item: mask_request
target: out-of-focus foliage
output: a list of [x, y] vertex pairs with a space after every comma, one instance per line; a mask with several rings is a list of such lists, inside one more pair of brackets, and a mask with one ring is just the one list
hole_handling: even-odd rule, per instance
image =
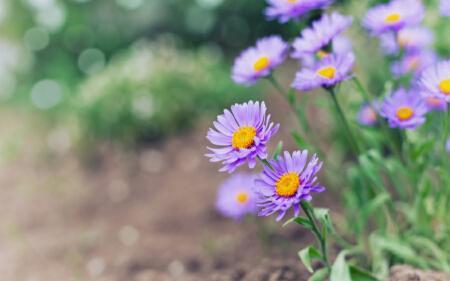
[[163, 42], [138, 42], [130, 50], [114, 59], [105, 70], [91, 77], [81, 85], [77, 106], [82, 118], [84, 128], [86, 133], [96, 137], [116, 139], [127, 142], [141, 139], [152, 140], [191, 127], [198, 118], [203, 114], [219, 112], [221, 108], [235, 101], [242, 101], [257, 97], [254, 93], [255, 89], [251, 90], [234, 85], [229, 77], [228, 67], [224, 64], [222, 54], [214, 47], [203, 47], [196, 51], [179, 51], [166, 40]]

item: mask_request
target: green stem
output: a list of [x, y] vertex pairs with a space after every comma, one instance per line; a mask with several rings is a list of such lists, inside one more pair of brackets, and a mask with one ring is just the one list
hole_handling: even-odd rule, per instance
[[361, 150], [360, 149], [357, 142], [355, 137], [354, 136], [347, 120], [341, 108], [337, 99], [336, 94], [333, 88], [326, 88], [329, 93], [332, 99], [335, 106], [337, 112], [346, 131], [348, 139], [353, 150], [357, 157], [359, 155]]
[[314, 213], [309, 204], [304, 201], [301, 201], [300, 204], [301, 207], [304, 211], [306, 215], [312, 226], [312, 230], [316, 237], [320, 245], [321, 251], [322, 256], [324, 260], [324, 262], [328, 269], [330, 270], [330, 265], [328, 257], [327, 248], [327, 244], [326, 239], [321, 233], [316, 224], [315, 219]]
[[364, 100], [366, 103], [370, 103], [371, 99], [369, 94], [364, 87], [360, 81], [355, 75], [352, 79], [353, 83], [354, 83], [356, 88], [362, 96]]

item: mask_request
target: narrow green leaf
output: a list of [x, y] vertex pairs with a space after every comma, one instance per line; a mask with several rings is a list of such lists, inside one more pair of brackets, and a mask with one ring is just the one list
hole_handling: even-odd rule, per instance
[[308, 247], [298, 252], [298, 255], [300, 259], [304, 265], [310, 273], [313, 273], [312, 262], [315, 259], [322, 260], [322, 257], [320, 253], [316, 248], [312, 246], [308, 246]]
[[342, 251], [337, 257], [333, 265], [331, 270], [330, 281], [352, 281], [350, 273], [350, 269], [346, 261], [346, 251]]
[[303, 149], [308, 148], [308, 145], [297, 132], [293, 131], [292, 130], [291, 135], [294, 140], [296, 144], [299, 149]]
[[379, 279], [374, 276], [370, 273], [365, 270], [355, 266], [351, 265], [350, 266], [350, 270], [351, 280], [354, 281], [379, 281]]
[[311, 223], [307, 218], [298, 216], [299, 217], [294, 217], [290, 219], [283, 224], [283, 227], [285, 227], [290, 224], [290, 223], [295, 222], [300, 225], [308, 229], [312, 229], [312, 227]]
[[323, 268], [321, 269], [316, 271], [308, 280], [309, 281], [324, 281], [327, 277], [329, 273], [327, 268]]
[[277, 146], [275, 150], [274, 151], [273, 155], [273, 159], [277, 159], [281, 152], [283, 148], [283, 143], [284, 142], [280, 141]]
[[334, 233], [334, 229], [332, 221], [330, 214], [329, 209], [321, 208], [315, 208], [314, 211], [314, 213], [316, 217], [320, 222], [327, 230], [328, 232], [333, 233]]

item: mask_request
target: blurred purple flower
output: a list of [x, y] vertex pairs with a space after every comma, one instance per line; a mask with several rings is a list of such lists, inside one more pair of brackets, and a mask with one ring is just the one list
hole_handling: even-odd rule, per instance
[[449, 152], [450, 154], [450, 139], [448, 139], [446, 144], [446, 148], [447, 152]]
[[[350, 53], [353, 53], [353, 47], [351, 41], [345, 36], [342, 35], [338, 36], [332, 40], [332, 54], [334, 54], [340, 56], [346, 55]], [[311, 67], [320, 60], [320, 59], [318, 55], [323, 58], [324, 57], [330, 55], [331, 53], [324, 52], [320, 52], [317, 56], [307, 55], [303, 56], [300, 60], [301, 60], [301, 65], [307, 67]]]
[[389, 31], [398, 31], [405, 27], [419, 24], [422, 20], [424, 16], [424, 6], [420, 0], [394, 0], [385, 4], [380, 4], [368, 10], [363, 20], [363, 24], [374, 36]]
[[391, 71], [394, 76], [399, 77], [404, 75], [411, 74], [417, 75], [421, 74], [423, 70], [436, 62], [437, 58], [436, 54], [434, 52], [425, 50], [427, 51], [406, 53], [399, 61], [392, 62]]
[[327, 56], [310, 68], [301, 69], [296, 75], [294, 82], [292, 83], [292, 87], [300, 91], [306, 91], [315, 89], [321, 87], [331, 87], [351, 77], [351, 73], [354, 60], [354, 55], [351, 53], [342, 56], [332, 55]]
[[424, 92], [427, 96], [434, 96], [443, 99], [447, 102], [450, 102], [450, 60], [445, 60], [447, 61], [442, 61], [434, 65], [427, 67], [422, 73], [419, 82], [419, 84], [422, 88]]
[[269, 20], [276, 19], [281, 23], [285, 23], [292, 19], [295, 19], [313, 10], [320, 9], [326, 7], [331, 4], [335, 0], [267, 0], [269, 7], [266, 8], [265, 14]]
[[422, 27], [411, 27], [402, 29], [396, 34], [392, 32], [383, 34], [380, 36], [381, 42], [381, 46], [383, 50], [386, 54], [396, 54], [402, 49], [408, 52], [415, 52], [423, 50], [429, 47], [433, 44], [434, 39], [434, 35], [428, 28]]
[[318, 20], [312, 23], [312, 26], [303, 30], [300, 37], [294, 40], [293, 45], [294, 50], [291, 56], [297, 59], [301, 59], [307, 56], [316, 56], [322, 58], [328, 54], [327, 47], [329, 47], [333, 40], [335, 38], [345, 30], [352, 24], [352, 17], [348, 16], [344, 16], [336, 12], [330, 15], [324, 15]]
[[309, 201], [312, 199], [311, 192], [322, 192], [326, 189], [317, 183], [317, 174], [321, 168], [322, 164], [319, 160], [316, 155], [312, 156], [308, 164], [307, 162], [308, 154], [307, 150], [293, 152], [292, 155], [288, 152], [284, 152], [284, 156], [279, 156], [277, 160], [270, 160], [269, 162], [272, 168], [265, 166], [263, 171], [259, 178], [255, 182], [255, 192], [259, 195], [258, 202], [258, 206], [262, 208], [259, 213], [260, 216], [268, 216], [274, 213], [278, 212], [277, 221], [281, 220], [288, 210], [294, 208], [294, 214], [297, 216], [299, 212], [299, 205], [300, 201], [305, 200]]
[[450, 0], [440, 0], [440, 11], [443, 16], [450, 16]]
[[446, 111], [447, 109], [447, 105], [446, 101], [437, 97], [431, 96], [425, 96], [424, 99], [424, 101], [427, 106], [429, 111]]
[[266, 159], [268, 155], [266, 146], [271, 137], [278, 131], [279, 126], [270, 121], [270, 115], [266, 115], [266, 106], [264, 102], [261, 103], [250, 101], [247, 103], [231, 105], [231, 110], [225, 110], [223, 114], [218, 116], [214, 124], [215, 129], [210, 128], [207, 135], [207, 139], [213, 144], [220, 147], [216, 148], [207, 147], [212, 153], [206, 155], [213, 162], [222, 162], [223, 166], [219, 171], [227, 171], [231, 173], [238, 167], [248, 162], [248, 166], [253, 169], [256, 164], [256, 158]]
[[257, 211], [256, 200], [256, 195], [254, 191], [254, 182], [256, 178], [256, 175], [244, 173], [236, 173], [223, 182], [219, 188], [217, 196], [216, 207], [221, 214], [226, 217], [232, 218], [236, 220], [240, 220], [247, 215], [256, 215]]
[[377, 122], [377, 111], [374, 105], [369, 103], [366, 103], [362, 104], [358, 112], [357, 119], [358, 123], [362, 125], [369, 126], [374, 126]]
[[281, 64], [286, 57], [289, 46], [286, 42], [284, 42], [280, 36], [270, 36], [258, 40], [255, 47], [251, 47], [242, 52], [236, 59], [232, 71], [232, 77], [235, 82], [239, 84], [250, 85], [254, 84], [259, 79], [270, 75], [271, 71]]
[[386, 97], [381, 106], [380, 115], [388, 120], [391, 128], [413, 129], [421, 125], [425, 122], [425, 115], [428, 111], [421, 95], [412, 91], [408, 92], [403, 89], [399, 89], [389, 97]]

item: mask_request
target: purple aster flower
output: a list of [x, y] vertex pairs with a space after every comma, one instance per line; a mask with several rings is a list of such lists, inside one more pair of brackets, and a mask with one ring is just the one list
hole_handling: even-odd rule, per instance
[[350, 53], [342, 56], [332, 55], [327, 56], [312, 67], [301, 69], [296, 75], [294, 82], [292, 83], [292, 87], [300, 91], [306, 91], [322, 87], [331, 87], [351, 77], [351, 72], [354, 61], [354, 55]]
[[440, 11], [443, 16], [450, 16], [450, 0], [440, 0]]
[[421, 22], [424, 16], [424, 8], [420, 0], [394, 0], [388, 3], [378, 5], [372, 8], [367, 12], [363, 21], [363, 25], [375, 35], [378, 35], [387, 31], [397, 31], [407, 26], [415, 25]]
[[318, 20], [312, 23], [312, 27], [302, 30], [301, 37], [294, 40], [293, 45], [294, 51], [291, 56], [296, 59], [300, 59], [306, 56], [313, 56], [324, 57], [329, 53], [324, 49], [330, 45], [334, 39], [352, 24], [352, 17], [347, 17], [336, 12], [330, 15], [324, 15]]
[[429, 111], [446, 111], [447, 109], [447, 102], [444, 100], [440, 98], [433, 96], [425, 96], [424, 99], [424, 101], [427, 106]]
[[419, 126], [425, 122], [425, 115], [427, 112], [427, 107], [423, 100], [421, 96], [415, 92], [408, 92], [403, 89], [399, 89], [391, 96], [386, 98], [381, 106], [380, 115], [388, 120], [391, 128], [395, 128], [398, 127], [402, 129], [413, 129]]
[[367, 126], [374, 126], [377, 122], [377, 111], [374, 105], [367, 103], [363, 103], [360, 108], [357, 116], [357, 120], [359, 124]]
[[300, 201], [305, 200], [309, 201], [312, 199], [311, 192], [323, 192], [325, 188], [317, 183], [317, 174], [321, 168], [322, 164], [319, 160], [316, 155], [313, 155], [308, 164], [307, 162], [308, 154], [307, 150], [293, 152], [292, 155], [288, 152], [284, 152], [284, 157], [279, 156], [277, 160], [270, 160], [269, 162], [272, 168], [265, 166], [263, 171], [259, 178], [255, 182], [255, 192], [259, 195], [258, 204], [261, 208], [259, 216], [268, 216], [278, 211], [277, 221], [281, 220], [288, 210], [293, 208], [296, 216], [299, 214], [299, 205]]
[[250, 85], [254, 84], [260, 78], [270, 75], [271, 71], [281, 64], [285, 59], [289, 46], [286, 42], [284, 42], [280, 36], [270, 36], [257, 40], [256, 46], [248, 48], [244, 51], [236, 58], [232, 71], [232, 77], [235, 82], [239, 84]]
[[417, 76], [419, 74], [426, 68], [435, 63], [437, 58], [435, 53], [431, 51], [423, 51], [421, 52], [414, 52], [408, 53], [398, 61], [392, 63], [391, 67], [391, 71], [394, 75], [394, 76], [398, 77], [409, 74], [413, 74]]
[[334, 0], [266, 0], [270, 7], [266, 7], [265, 14], [269, 20], [276, 19], [281, 23], [285, 23], [292, 19], [295, 19], [313, 10], [320, 9], [326, 7], [331, 4]]
[[446, 144], [446, 148], [447, 152], [449, 152], [450, 154], [450, 139], [448, 139]]
[[212, 153], [205, 155], [211, 158], [210, 162], [222, 162], [223, 166], [219, 171], [224, 171], [233, 172], [237, 167], [243, 165], [246, 161], [251, 169], [256, 165], [256, 158], [266, 159], [268, 154], [266, 146], [271, 137], [278, 131], [279, 124], [276, 125], [270, 121], [270, 115], [266, 115], [266, 106], [264, 102], [261, 103], [250, 101], [247, 103], [231, 105], [231, 110], [225, 110], [223, 114], [218, 116], [214, 124], [215, 129], [210, 128], [207, 135], [207, 139], [213, 144], [220, 147], [213, 148], [207, 147]]
[[433, 96], [443, 99], [447, 102], [450, 102], [450, 60], [446, 60], [448, 61], [443, 61], [431, 66], [427, 67], [422, 73], [420, 78], [419, 83], [426, 95]]
[[398, 53], [401, 48], [409, 52], [414, 52], [422, 50], [429, 47], [433, 44], [434, 39], [434, 35], [428, 28], [420, 27], [403, 28], [396, 34], [392, 32], [383, 34], [380, 36], [382, 49], [387, 54], [394, 54]]
[[256, 176], [252, 174], [242, 173], [238, 173], [231, 176], [227, 180], [223, 182], [218, 191], [216, 205], [217, 210], [224, 216], [238, 220], [240, 220], [247, 215], [257, 214], [257, 210], [256, 199], [257, 197], [254, 191], [254, 183]]

